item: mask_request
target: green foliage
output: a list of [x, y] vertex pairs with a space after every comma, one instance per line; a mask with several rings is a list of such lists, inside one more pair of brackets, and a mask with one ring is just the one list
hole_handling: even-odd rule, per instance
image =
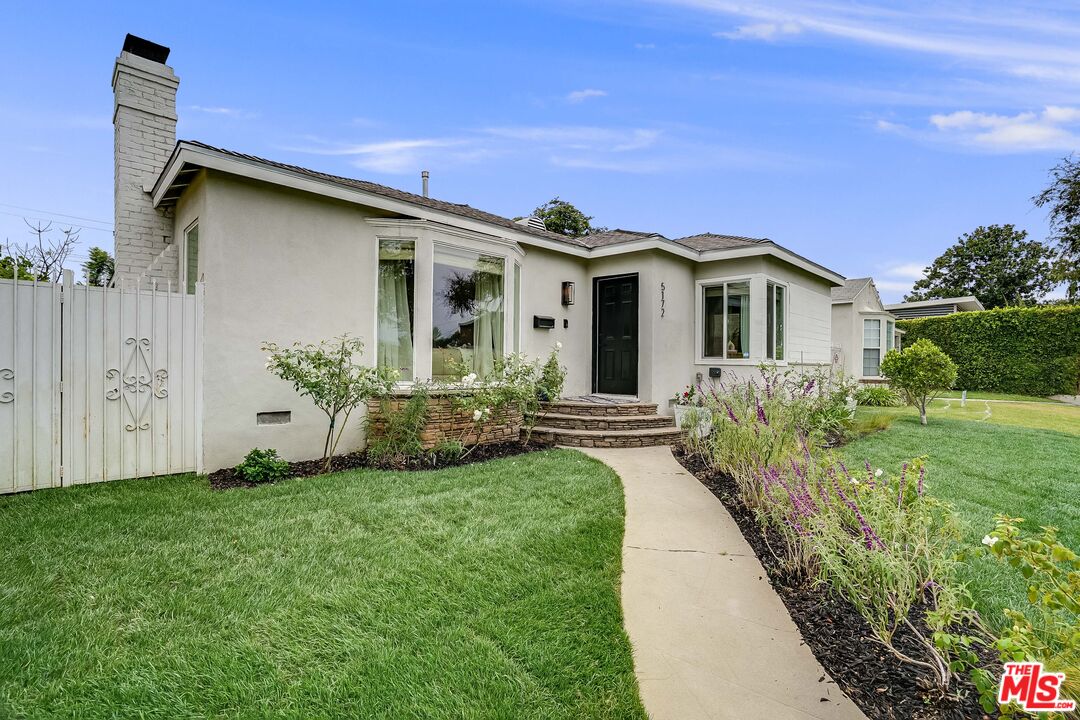
[[592, 216], [587, 216], [573, 204], [556, 197], [535, 209], [531, 215], [543, 219], [547, 230], [572, 237], [580, 237], [606, 231], [606, 228], [591, 226]]
[[905, 342], [911, 342], [925, 338], [939, 346], [957, 365], [957, 386], [963, 389], [1040, 396], [1059, 394], [1077, 394], [1080, 390], [1080, 305], [1032, 308], [1009, 308], [990, 311], [957, 313], [948, 316], [899, 321], [898, 326], [906, 331]]
[[438, 458], [443, 461], [456, 462], [465, 456], [466, 452], [466, 448], [460, 441], [444, 439], [438, 442], [433, 448], [431, 452]]
[[421, 435], [427, 422], [429, 414], [429, 393], [425, 386], [418, 383], [413, 386], [411, 395], [400, 411], [393, 411], [389, 398], [385, 396], [380, 398], [380, 433], [370, 441], [367, 450], [369, 458], [378, 466], [392, 466], [401, 463], [407, 459], [421, 456], [424, 452]]
[[[529, 423], [539, 410], [540, 382], [540, 371], [537, 362], [528, 360], [523, 353], [512, 353], [495, 359], [493, 373], [488, 377], [481, 379], [471, 372], [461, 375], [467, 368], [461, 364], [451, 368], [462, 377], [459, 382], [450, 384], [449, 390], [453, 391], [452, 402], [454, 409], [471, 417], [473, 425], [464, 429], [456, 440], [466, 447], [465, 456], [476, 446], [467, 442], [470, 435], [479, 435], [483, 425], [491, 421], [501, 421], [514, 409], [522, 414], [524, 422]], [[551, 355], [557, 365], [558, 348], [554, 348]]]
[[1080, 157], [1068, 156], [1050, 171], [1051, 184], [1032, 199], [1036, 206], [1048, 208], [1051, 231], [1060, 253], [1055, 269], [1057, 279], [1066, 284], [1069, 302], [1080, 302]]
[[1016, 569], [1027, 582], [1027, 598], [1030, 605], [1026, 612], [1013, 608], [1004, 610], [1012, 625], [1000, 636], [995, 645], [1003, 662], [1033, 660], [1042, 661], [1049, 671], [1066, 673], [1066, 681], [1063, 690], [1067, 696], [1080, 701], [1080, 555], [1060, 542], [1056, 528], [1043, 526], [1041, 534], [1025, 536], [1021, 527], [1023, 519], [998, 514], [996, 528], [983, 541], [993, 555]]
[[887, 385], [873, 384], [875, 385], [862, 385], [856, 390], [855, 397], [858, 405], [862, 406], [885, 407], [896, 407], [902, 405], [902, 400], [901, 395]]
[[33, 280], [37, 278], [33, 271], [33, 264], [29, 259], [17, 254], [0, 254], [0, 279]]
[[87, 261], [82, 265], [87, 285], [104, 287], [109, 285], [114, 275], [115, 267], [114, 259], [108, 252], [98, 247], [92, 247], [89, 251]]
[[298, 343], [283, 348], [273, 343], [264, 343], [262, 350], [269, 353], [266, 367], [269, 372], [290, 383], [301, 396], [306, 396], [328, 416], [328, 429], [322, 454], [327, 472], [352, 411], [372, 397], [387, 395], [396, 379], [396, 372], [385, 368], [374, 368], [358, 363], [363, 351], [363, 342], [346, 334], [332, 339], [305, 345]]
[[567, 372], [566, 368], [560, 364], [558, 353], [562, 346], [558, 341], [540, 371], [540, 376], [537, 385], [537, 398], [542, 402], [558, 400], [561, 396]]
[[1053, 276], [1053, 262], [1055, 254], [1050, 247], [1040, 242], [1027, 239], [1027, 232], [1008, 225], [981, 227], [960, 237], [957, 243], [948, 249], [925, 270], [925, 276], [914, 284], [913, 291], [904, 298], [907, 302], [973, 295], [987, 308], [1033, 304], [1054, 289], [1058, 282]]
[[926, 339], [920, 339], [901, 350], [892, 350], [887, 353], [881, 364], [881, 372], [891, 385], [903, 392], [909, 403], [916, 405], [920, 412], [921, 423], [925, 426], [927, 405], [941, 392], [952, 388], [957, 378], [957, 368], [954, 362], [932, 342]]
[[289, 463], [278, 456], [277, 451], [273, 449], [262, 450], [255, 448], [249, 452], [241, 463], [234, 468], [250, 483], [263, 483], [274, 482], [287, 478], [289, 471]]

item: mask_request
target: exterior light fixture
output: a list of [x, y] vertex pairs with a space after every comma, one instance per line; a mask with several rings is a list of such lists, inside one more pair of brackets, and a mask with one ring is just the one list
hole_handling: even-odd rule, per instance
[[562, 306], [570, 306], [575, 304], [575, 282], [562, 282]]

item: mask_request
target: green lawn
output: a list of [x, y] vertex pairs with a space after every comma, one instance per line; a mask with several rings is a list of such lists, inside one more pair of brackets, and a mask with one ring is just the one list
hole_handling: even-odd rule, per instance
[[[1013, 394], [973, 391], [969, 391], [967, 395], [968, 400], [992, 400], [1015, 401], [1049, 403], [1056, 403], [1059, 402], [1050, 398]], [[960, 390], [954, 390], [943, 393], [942, 397], [960, 399], [962, 394]]]
[[247, 717], [480, 718], [643, 718], [619, 602], [624, 499], [615, 473], [579, 453], [558, 450], [443, 471], [413, 474], [358, 471], [245, 490], [210, 492], [204, 479], [189, 476], [43, 491], [0, 500], [0, 717], [159, 718]]
[[[898, 468], [903, 461], [922, 455], [928, 456], [927, 486], [931, 493], [950, 502], [962, 517], [967, 545], [974, 551], [963, 572], [978, 607], [990, 625], [1000, 627], [1004, 619], [1000, 610], [1005, 607], [1024, 609], [1027, 605], [1023, 581], [1017, 571], [992, 559], [979, 542], [993, 527], [993, 516], [998, 512], [1025, 518], [1033, 530], [1042, 524], [1059, 526], [1063, 543], [1080, 549], [1080, 488], [1077, 469], [1080, 456], [1080, 407], [1022, 404], [990, 403], [991, 417], [982, 420], [985, 407], [949, 408], [938, 402], [929, 415], [929, 425], [922, 428], [913, 409], [859, 408], [860, 421], [880, 415], [896, 416], [889, 429], [863, 437], [842, 449], [846, 462], [859, 464], [868, 459], [874, 467]], [[1062, 407], [1064, 415], [1047, 414]]]

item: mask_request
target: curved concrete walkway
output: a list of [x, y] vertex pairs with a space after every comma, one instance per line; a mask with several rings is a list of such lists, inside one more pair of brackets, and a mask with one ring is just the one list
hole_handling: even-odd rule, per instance
[[626, 628], [632, 644], [636, 672], [644, 705], [653, 720], [735, 719], [866, 720], [864, 716], [828, 676], [807, 647], [779, 597], [771, 587], [764, 570], [733, 519], [719, 501], [675, 460], [668, 447], [581, 450], [613, 468], [623, 481], [626, 500], [626, 529], [623, 548], [622, 601]]

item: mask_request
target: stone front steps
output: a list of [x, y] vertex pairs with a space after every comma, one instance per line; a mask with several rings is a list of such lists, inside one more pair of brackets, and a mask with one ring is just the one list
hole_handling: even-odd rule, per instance
[[561, 401], [545, 404], [537, 418], [531, 437], [542, 442], [573, 447], [616, 448], [670, 445], [678, 443], [684, 433], [675, 426], [674, 418], [657, 414], [657, 405], [637, 402], [614, 403], [575, 401]]

